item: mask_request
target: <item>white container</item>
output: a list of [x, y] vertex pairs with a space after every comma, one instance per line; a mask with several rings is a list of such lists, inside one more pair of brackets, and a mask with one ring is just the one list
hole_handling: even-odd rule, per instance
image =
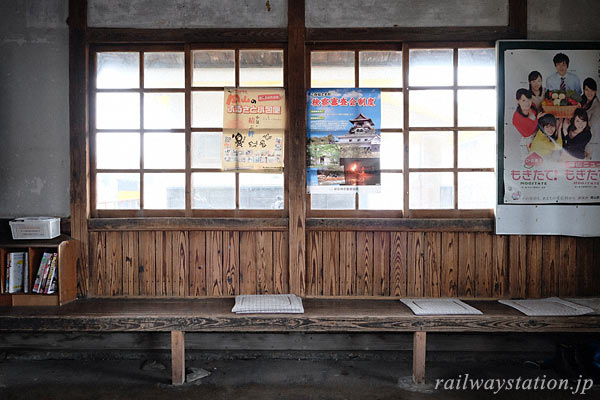
[[22, 239], [51, 239], [60, 235], [60, 218], [48, 217], [25, 217], [23, 218], [18, 218], [9, 222], [11, 229], [13, 239], [17, 240]]

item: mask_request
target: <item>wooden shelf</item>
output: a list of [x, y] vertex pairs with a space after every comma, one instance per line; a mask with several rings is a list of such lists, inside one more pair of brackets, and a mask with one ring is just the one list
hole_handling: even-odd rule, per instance
[[[0, 286], [4, 289], [0, 297], [0, 306], [60, 306], [76, 299], [77, 291], [76, 264], [78, 247], [73, 239], [64, 234], [56, 238], [48, 240], [4, 240], [0, 242]], [[29, 256], [29, 293], [8, 293], [5, 287], [7, 254], [16, 251], [27, 251]], [[33, 293], [32, 289], [40, 262], [44, 252], [58, 253], [57, 273], [58, 271], [57, 292], [53, 294], [43, 294]]]

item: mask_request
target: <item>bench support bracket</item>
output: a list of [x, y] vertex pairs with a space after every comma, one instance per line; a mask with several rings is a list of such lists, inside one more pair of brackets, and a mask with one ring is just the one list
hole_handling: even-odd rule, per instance
[[183, 384], [185, 379], [185, 351], [184, 332], [180, 331], [171, 331], [171, 347], [172, 369], [172, 384], [175, 385]]
[[417, 384], [421, 384], [425, 383], [425, 371], [426, 349], [426, 332], [414, 332], [413, 337], [413, 382]]

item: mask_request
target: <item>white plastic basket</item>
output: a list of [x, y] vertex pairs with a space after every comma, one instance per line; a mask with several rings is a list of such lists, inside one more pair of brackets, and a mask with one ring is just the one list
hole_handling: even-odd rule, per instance
[[17, 240], [22, 239], [51, 239], [60, 235], [60, 218], [48, 217], [25, 217], [23, 218], [18, 218], [9, 222], [11, 229], [13, 239]]

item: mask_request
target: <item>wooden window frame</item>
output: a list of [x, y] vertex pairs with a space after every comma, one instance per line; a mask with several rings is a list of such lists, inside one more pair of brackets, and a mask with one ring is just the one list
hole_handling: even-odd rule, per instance
[[[222, 132], [224, 128], [192, 128], [191, 96], [193, 92], [210, 91], [222, 91], [225, 87], [192, 87], [193, 71], [193, 50], [233, 50], [235, 54], [235, 87], [239, 87], [239, 52], [246, 50], [281, 50], [283, 58], [283, 84], [282, 89], [286, 90], [287, 74], [287, 50], [284, 45], [276, 43], [233, 43], [229, 44], [199, 43], [189, 44], [136, 44], [94, 45], [90, 46], [88, 99], [89, 103], [89, 120], [90, 208], [92, 218], [130, 218], [177, 217], [200, 218], [286, 218], [288, 213], [287, 202], [287, 172], [289, 168], [284, 168], [284, 208], [280, 210], [256, 209], [239, 209], [239, 172], [235, 172], [235, 187], [236, 209], [192, 209], [191, 191], [192, 174], [198, 172], [222, 172], [222, 169], [191, 168], [191, 142], [192, 132]], [[96, 119], [96, 93], [119, 93], [185, 93], [185, 127], [181, 129], [145, 129], [140, 122], [140, 128], [132, 130], [140, 133], [140, 167], [136, 169], [96, 169], [96, 132], [129, 131], [121, 129], [97, 129], [95, 125]], [[103, 172], [122, 173], [135, 173], [140, 175], [140, 210], [96, 209], [96, 175]], [[97, 54], [102, 52], [139, 52], [140, 56], [139, 63], [140, 87], [131, 89], [97, 89], [95, 83], [97, 60]], [[185, 167], [181, 169], [145, 169], [143, 163], [143, 132], [183, 132], [185, 136]], [[142, 55], [147, 52], [183, 52], [185, 57], [185, 88], [143, 88], [144, 71], [144, 59]], [[185, 173], [185, 209], [144, 209], [144, 173]], [[140, 102], [140, 121], [143, 121], [144, 104]], [[287, 143], [284, 143], [284, 163], [287, 156]], [[287, 137], [287, 127], [283, 137]]]

